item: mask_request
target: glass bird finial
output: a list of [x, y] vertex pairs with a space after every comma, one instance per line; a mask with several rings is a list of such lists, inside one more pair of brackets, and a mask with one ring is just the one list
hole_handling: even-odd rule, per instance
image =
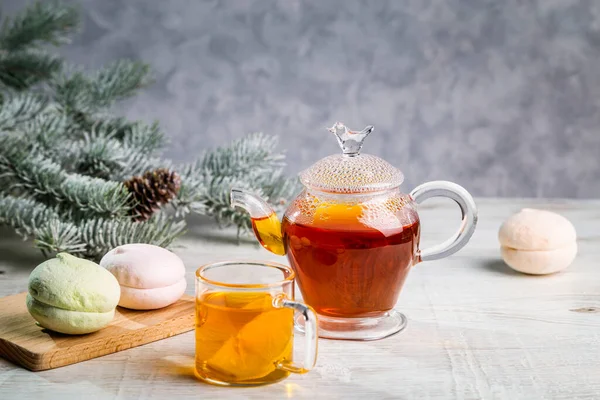
[[337, 122], [328, 130], [335, 135], [342, 150], [344, 155], [350, 156], [354, 156], [358, 155], [362, 147], [365, 138], [374, 130], [374, 126], [370, 125], [361, 131], [359, 132], [349, 130], [342, 122]]

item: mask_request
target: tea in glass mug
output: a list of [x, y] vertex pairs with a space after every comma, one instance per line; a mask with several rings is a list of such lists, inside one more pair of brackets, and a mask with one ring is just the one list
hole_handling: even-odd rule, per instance
[[[315, 313], [309, 307], [294, 301], [294, 274], [291, 268], [273, 263], [251, 262], [225, 262], [207, 265], [197, 270], [196, 289], [196, 346], [195, 369], [197, 377], [209, 383], [231, 386], [245, 386], [271, 383], [286, 378], [291, 373], [307, 373], [316, 363], [317, 343], [317, 326]], [[294, 328], [294, 310], [299, 311], [310, 328], [306, 335], [306, 355], [302, 365], [296, 365], [293, 360]]]

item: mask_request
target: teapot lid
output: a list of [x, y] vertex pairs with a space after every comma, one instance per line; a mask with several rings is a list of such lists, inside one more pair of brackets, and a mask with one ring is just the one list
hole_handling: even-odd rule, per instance
[[367, 154], [359, 154], [366, 137], [375, 129], [372, 125], [359, 132], [350, 130], [340, 122], [336, 122], [333, 127], [328, 130], [335, 135], [342, 150], [343, 154], [337, 154], [326, 157], [318, 161], [310, 167], [300, 173], [300, 180], [307, 187], [322, 191], [336, 193], [366, 193], [387, 190], [397, 187], [405, 180], [402, 172], [384, 160], [376, 156]]

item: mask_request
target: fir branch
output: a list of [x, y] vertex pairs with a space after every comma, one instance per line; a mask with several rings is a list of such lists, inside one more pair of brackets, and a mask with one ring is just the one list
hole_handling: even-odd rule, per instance
[[7, 53], [0, 53], [0, 81], [4, 86], [18, 90], [26, 89], [38, 83], [46, 81], [62, 69], [63, 61], [59, 56], [48, 54], [42, 51], [32, 50], [24, 50], [20, 51]]
[[156, 157], [150, 157], [142, 152], [131, 151], [122, 169], [114, 172], [111, 176], [111, 180], [123, 181], [137, 175], [141, 175], [145, 172], [159, 168], [172, 169], [172, 161]]
[[198, 163], [181, 167], [182, 185], [179, 193], [173, 204], [179, 216], [192, 212], [212, 216], [221, 225], [227, 226], [233, 224], [244, 231], [250, 227], [249, 217], [244, 211], [233, 209], [230, 204], [230, 192], [233, 187], [252, 191], [271, 203], [277, 211], [281, 210], [287, 200], [300, 190], [297, 179], [288, 179], [282, 176], [284, 154], [275, 152], [277, 142], [274, 137], [256, 133], [234, 141], [229, 147], [223, 147], [207, 153]]
[[[158, 158], [152, 156], [164, 142], [163, 134], [155, 124], [149, 126], [141, 123], [135, 123], [120, 131], [114, 130], [109, 130], [112, 126], [101, 124], [94, 126], [90, 132], [84, 132], [82, 138], [71, 142], [68, 148], [67, 155], [63, 154], [61, 164], [74, 172], [100, 178], [121, 181], [155, 168], [162, 167], [169, 167], [169, 163]], [[116, 137], [120, 133], [121, 138]]]
[[163, 247], [168, 247], [176, 238], [184, 233], [185, 227], [185, 222], [181, 221], [176, 221], [161, 214], [155, 216], [149, 220], [144, 222], [135, 222], [128, 219], [97, 219], [86, 221], [80, 226], [82, 239], [86, 244], [85, 255], [89, 257], [95, 257], [103, 255], [111, 249], [124, 244], [133, 243], [145, 243], [152, 244]]
[[147, 153], [154, 154], [163, 149], [167, 143], [167, 139], [161, 129], [157, 121], [150, 124], [140, 121], [129, 121], [121, 117], [101, 116], [97, 118], [98, 119], [86, 121], [90, 125], [81, 126], [81, 130], [87, 132], [92, 132], [97, 135], [110, 137], [120, 141], [126, 146], [138, 149]]
[[167, 139], [156, 121], [149, 125], [139, 121], [115, 132], [115, 137], [120, 138], [127, 147], [134, 148], [149, 154], [154, 154], [163, 148], [167, 143]]
[[62, 4], [55, 2], [37, 2], [27, 8], [11, 20], [4, 22], [0, 36], [0, 47], [5, 50], [10, 51], [14, 51], [43, 44], [49, 44], [58, 45], [68, 42], [68, 36], [79, 26], [79, 14], [76, 7]]
[[282, 170], [277, 173], [268, 175], [263, 175], [263, 178], [258, 181], [260, 186], [265, 194], [266, 199], [271, 203], [274, 209], [278, 212], [283, 211], [287, 206], [289, 200], [294, 198], [302, 189], [302, 186], [297, 177], [287, 177], [283, 175]]
[[20, 94], [14, 94], [9, 92], [4, 94], [0, 108], [0, 130], [13, 130], [19, 125], [33, 120], [37, 117], [42, 116], [43, 111], [47, 108], [48, 100], [37, 94], [26, 93]]
[[34, 241], [35, 246], [41, 250], [47, 256], [54, 253], [66, 252], [75, 255], [84, 254], [86, 251], [86, 243], [82, 241], [80, 233], [80, 228], [72, 223], [55, 219], [49, 221], [41, 226], [36, 232], [36, 237]]
[[10, 225], [24, 238], [34, 237], [36, 247], [40, 248], [45, 254], [65, 251], [75, 255], [81, 255], [90, 258], [99, 258], [111, 249], [119, 245], [130, 243], [148, 243], [163, 247], [167, 247], [179, 236], [184, 232], [185, 225], [183, 221], [176, 221], [163, 215], [158, 215], [145, 222], [134, 222], [127, 218], [107, 219], [100, 218], [88, 219], [77, 222], [61, 219], [58, 213], [42, 203], [27, 198], [0, 195], [0, 224]]
[[252, 171], [256, 172], [269, 171], [283, 167], [285, 156], [281, 153], [275, 152], [278, 142], [277, 137], [265, 135], [261, 133], [253, 133], [242, 138], [235, 140], [228, 146], [218, 148], [210, 152], [205, 153], [199, 162], [194, 166], [198, 170], [209, 170], [211, 174], [226, 176], [240, 176]]
[[213, 217], [219, 226], [226, 227], [224, 226], [236, 225], [240, 230], [245, 231], [249, 230], [251, 226], [248, 213], [243, 210], [235, 209], [231, 207], [230, 198], [231, 189], [235, 187], [252, 191], [258, 196], [263, 197], [264, 193], [258, 189], [253, 188], [250, 184], [245, 181], [230, 177], [225, 177], [221, 178], [215, 178], [204, 184], [205, 189], [200, 194], [199, 199], [202, 205], [202, 214]]
[[79, 70], [55, 76], [51, 83], [55, 96], [55, 100], [62, 105], [66, 113], [72, 116], [73, 120], [83, 128], [90, 128], [95, 122], [94, 114], [98, 113], [101, 109], [111, 106], [114, 102], [132, 96], [136, 91], [150, 83], [148, 65], [135, 61], [118, 61], [89, 76]]
[[63, 146], [68, 147], [68, 142], [64, 139], [64, 134], [68, 126], [66, 115], [49, 111], [38, 113], [33, 119], [22, 122], [15, 128], [25, 136], [22, 137], [31, 143], [27, 148], [38, 149], [45, 152], [56, 160], [64, 159]]
[[230, 201], [231, 188], [243, 189], [253, 192], [271, 205], [276, 213], [282, 212], [287, 207], [287, 200], [292, 198], [297, 193], [299, 186], [296, 179], [286, 179], [278, 173], [274, 175], [255, 176], [242, 179], [231, 177], [214, 177], [211, 181], [204, 184], [205, 189], [197, 193], [195, 201], [201, 204], [201, 208], [198, 204], [193, 207], [193, 211], [200, 210], [202, 214], [213, 217], [220, 226], [228, 226], [233, 225], [237, 226], [238, 230], [245, 231], [251, 227], [249, 215], [246, 211], [233, 208]]
[[[50, 167], [39, 174], [40, 179], [40, 183], [36, 189], [38, 191], [46, 189], [48, 194], [68, 202], [82, 211], [91, 211], [103, 216], [116, 216], [125, 215], [131, 207], [129, 194], [125, 187], [119, 182], [107, 181], [98, 178], [94, 178], [77, 174], [70, 174], [60, 173], [56, 170]], [[55, 184], [51, 183], [54, 177], [50, 176], [44, 177], [46, 173], [53, 174], [62, 181], [57, 190], [53, 190]], [[51, 184], [44, 185], [45, 181]]]
[[139, 89], [146, 86], [150, 83], [149, 74], [149, 66], [144, 63], [136, 61], [118, 61], [100, 70], [100, 71], [91, 77], [91, 84], [94, 89], [94, 100], [99, 106], [106, 107], [111, 105], [116, 101], [132, 96]]
[[111, 133], [103, 133], [95, 130], [90, 132], [85, 132], [82, 139], [72, 142], [63, 158], [62, 164], [71, 171], [81, 174], [104, 179], [109, 179], [114, 172], [122, 169], [129, 155], [120, 142], [112, 138]]
[[206, 170], [202, 176], [190, 176], [190, 170], [184, 169], [182, 183], [178, 196], [171, 202], [179, 216], [192, 212], [213, 217], [220, 226], [236, 225], [240, 231], [246, 231], [251, 227], [249, 215], [244, 211], [231, 207], [230, 194], [232, 188], [244, 189], [252, 192], [269, 202], [276, 212], [281, 212], [286, 208], [288, 200], [300, 191], [300, 186], [296, 178], [286, 178], [279, 172], [268, 174], [252, 174], [242, 177], [230, 177], [210, 174]]
[[248, 214], [242, 210], [232, 208], [230, 204], [230, 192], [233, 187], [253, 191], [259, 196], [264, 196], [263, 192], [250, 184], [247, 180], [230, 177], [210, 177], [205, 175], [201, 181], [197, 181], [189, 179], [182, 179], [182, 184], [178, 196], [170, 203], [175, 209], [178, 216], [182, 216], [192, 212], [202, 215], [213, 217], [219, 226], [224, 227], [232, 225], [237, 225], [239, 229], [246, 230], [250, 228], [250, 220]]
[[[8, 137], [0, 137], [2, 146], [0, 150], [0, 178], [11, 183], [10, 190], [24, 190], [41, 200], [47, 201], [51, 200], [57, 203], [66, 202], [81, 210], [108, 216], [125, 215], [130, 207], [130, 199], [126, 188], [120, 183], [65, 172], [60, 165], [42, 155], [24, 152], [18, 148], [19, 141], [13, 139], [11, 145]], [[0, 188], [1, 193], [4, 188]]]
[[48, 221], [58, 219], [58, 214], [44, 204], [28, 198], [9, 196], [0, 194], [0, 224], [12, 226], [21, 237], [27, 238], [35, 234], [37, 229]]
[[60, 221], [58, 214], [55, 211], [43, 204], [27, 198], [0, 195], [0, 224], [8, 225], [14, 228], [17, 233], [25, 239], [34, 237], [34, 243], [44, 254], [51, 253], [56, 253], [64, 251], [74, 254], [80, 253], [85, 250], [85, 243], [82, 243], [78, 232], [78, 228], [72, 223]]
[[66, 114], [71, 115], [76, 123], [86, 116], [80, 114], [93, 113], [97, 108], [94, 104], [94, 100], [93, 89], [91, 83], [81, 71], [75, 71], [70, 73], [66, 73], [54, 76], [50, 83], [54, 91], [54, 100], [60, 104]]

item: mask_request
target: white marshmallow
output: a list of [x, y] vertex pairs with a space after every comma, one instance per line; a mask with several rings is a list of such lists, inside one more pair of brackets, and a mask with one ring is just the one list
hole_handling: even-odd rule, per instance
[[181, 259], [173, 253], [163, 248], [147, 244], [128, 244], [117, 247], [106, 254], [100, 262], [100, 266], [104, 267], [116, 277], [121, 287], [121, 295], [119, 306], [133, 309], [146, 310], [165, 307], [175, 302], [182, 296], [186, 289], [185, 272], [185, 267]]
[[100, 262], [100, 266], [104, 267], [110, 271], [117, 279], [121, 285], [136, 288], [146, 289], [163, 287], [171, 285], [179, 281], [185, 274], [185, 267], [181, 259], [173, 253], [163, 248], [157, 246], [146, 244], [127, 244], [125, 245], [116, 247], [107, 253]]
[[181, 298], [185, 291], [187, 284], [185, 278], [184, 278], [172, 285], [161, 288], [141, 289], [121, 286], [121, 295], [119, 303], [119, 306], [131, 309], [140, 310], [146, 310], [162, 308], [174, 303]]
[[501, 245], [501, 253], [504, 260], [510, 267], [520, 272], [539, 275], [557, 272], [569, 266], [573, 261], [577, 253], [576, 232], [571, 222], [561, 215], [549, 211], [532, 209], [524, 209], [508, 218], [501, 226], [498, 237]]
[[526, 208], [508, 218], [502, 225], [499, 232], [499, 240], [501, 245], [505, 247], [522, 250], [553, 250], [570, 244], [576, 241], [576, 233], [574, 228], [570, 221], [561, 215], [549, 211]]
[[571, 264], [575, 258], [577, 253], [577, 244], [573, 243], [564, 247], [555, 250], [529, 251], [517, 250], [505, 247], [501, 247], [502, 256], [505, 262], [512, 268], [520, 272], [537, 275], [549, 274], [557, 272], [565, 268]]

